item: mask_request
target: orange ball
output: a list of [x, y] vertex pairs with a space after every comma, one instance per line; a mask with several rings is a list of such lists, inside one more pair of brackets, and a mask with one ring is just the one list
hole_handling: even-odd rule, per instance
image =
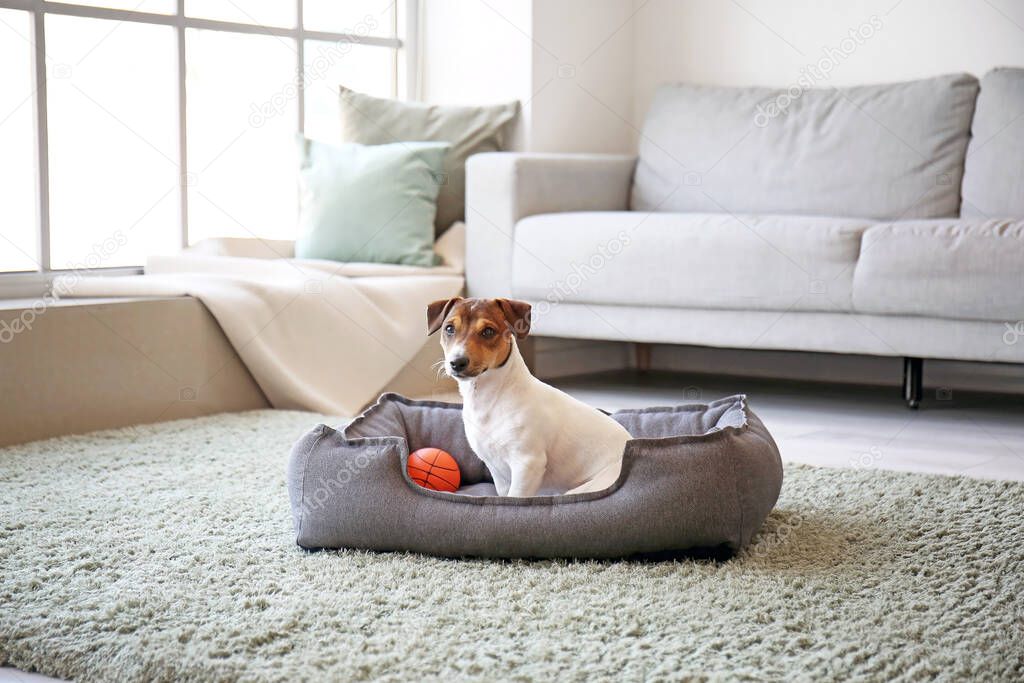
[[450, 453], [437, 448], [425, 447], [410, 453], [407, 465], [407, 470], [411, 479], [420, 486], [437, 491], [454, 492], [458, 490], [461, 480], [460, 470], [457, 462]]

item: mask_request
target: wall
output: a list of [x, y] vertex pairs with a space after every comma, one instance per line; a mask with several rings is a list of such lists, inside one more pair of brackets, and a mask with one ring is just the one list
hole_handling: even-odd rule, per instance
[[545, 152], [632, 152], [635, 147], [635, 132], [629, 119], [633, 108], [634, 46], [632, 20], [635, 10], [630, 0], [540, 0], [534, 3], [532, 22], [533, 45], [530, 150]]
[[522, 103], [522, 118], [513, 138], [513, 149], [547, 152], [628, 152], [634, 148], [635, 133], [629, 121], [633, 106], [633, 37], [630, 19], [635, 10], [631, 0], [422, 0], [420, 99], [435, 103], [489, 103], [517, 99]]
[[[905, 80], [953, 72], [969, 72], [979, 76], [996, 65], [1024, 66], [1024, 2], [1015, 0], [863, 0], [847, 2], [823, 2], [819, 0], [652, 0], [642, 4], [633, 21], [635, 60], [633, 121], [639, 126], [658, 83], [680, 81], [726, 85], [759, 85], [785, 87], [798, 81], [803, 69], [826, 57], [825, 49], [831, 50], [833, 69], [819, 84], [824, 87]], [[876, 27], [868, 38], [851, 43], [849, 33], [867, 25]]]
[[[532, 45], [529, 38], [532, 10], [531, 0], [502, 0], [496, 9], [489, 2], [457, 0], [421, 0], [420, 21], [420, 99], [427, 102], [446, 104], [486, 104], [504, 102], [511, 100], [528, 101], [531, 93], [531, 74], [530, 70]], [[513, 134], [513, 149], [527, 149], [529, 112], [527, 108]]]

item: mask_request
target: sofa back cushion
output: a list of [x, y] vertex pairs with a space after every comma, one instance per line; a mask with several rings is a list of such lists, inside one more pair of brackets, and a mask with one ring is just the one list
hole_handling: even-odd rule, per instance
[[983, 77], [972, 126], [972, 137], [966, 157], [961, 215], [965, 217], [992, 218], [1024, 217], [1024, 121], [1024, 68], [1000, 68], [991, 71]]
[[632, 209], [647, 211], [766, 213], [843, 216], [884, 219], [958, 216], [960, 183], [978, 86], [976, 78], [962, 73], [909, 82], [838, 89], [804, 89], [730, 88], [680, 84], [662, 86], [655, 96], [642, 132], [632, 196]]

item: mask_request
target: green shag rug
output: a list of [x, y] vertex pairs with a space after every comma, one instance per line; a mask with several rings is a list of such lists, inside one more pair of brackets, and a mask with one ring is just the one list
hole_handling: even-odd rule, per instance
[[445, 560], [412, 555], [353, 552], [306, 553], [294, 546], [284, 479], [285, 462], [293, 439], [323, 418], [309, 413], [257, 411], [62, 438], [0, 450], [0, 663], [74, 680], [501, 680], [846, 679], [1022, 680], [1024, 671], [1024, 484], [788, 465], [780, 504], [750, 548], [730, 561], [604, 562]]

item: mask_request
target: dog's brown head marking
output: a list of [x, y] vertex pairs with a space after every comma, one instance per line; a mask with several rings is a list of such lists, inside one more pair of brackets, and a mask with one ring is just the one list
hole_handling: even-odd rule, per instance
[[427, 309], [428, 335], [441, 329], [441, 343], [445, 353], [445, 368], [449, 375], [458, 379], [467, 379], [478, 376], [489, 369], [501, 366], [506, 362], [511, 352], [513, 337], [523, 339], [529, 334], [531, 305], [525, 302], [507, 299], [454, 298], [430, 303]]

